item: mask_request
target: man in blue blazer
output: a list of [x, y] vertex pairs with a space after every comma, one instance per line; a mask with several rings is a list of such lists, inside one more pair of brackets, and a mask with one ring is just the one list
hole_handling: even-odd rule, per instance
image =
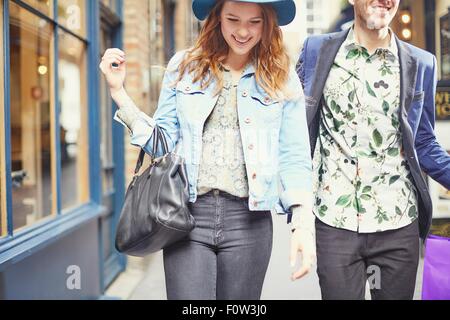
[[355, 20], [353, 27], [343, 32], [307, 37], [297, 67], [297, 71], [304, 89], [315, 176], [314, 182], [316, 227], [317, 267], [323, 299], [364, 299], [366, 280], [370, 282], [372, 299], [413, 299], [419, 255], [419, 238], [426, 239], [432, 221], [432, 203], [422, 170], [445, 187], [450, 189], [450, 157], [437, 142], [434, 132], [437, 73], [436, 59], [432, 54], [399, 40], [388, 26], [398, 10], [400, 0], [348, 0], [354, 6]]

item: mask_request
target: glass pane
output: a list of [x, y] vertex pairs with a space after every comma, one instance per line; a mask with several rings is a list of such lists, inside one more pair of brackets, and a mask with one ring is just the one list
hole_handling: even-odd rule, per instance
[[44, 14], [52, 18], [53, 16], [53, 1], [49, 0], [21, 0], [24, 2], [28, 4], [34, 8], [38, 10]]
[[54, 178], [52, 169], [54, 161], [53, 134], [53, 129], [51, 77], [53, 72], [52, 68], [53, 32], [50, 24], [10, 1], [10, 60], [11, 128], [11, 141], [13, 221], [14, 229], [27, 226], [55, 212], [52, 183]]
[[87, 36], [86, 35], [86, 0], [58, 0], [58, 20], [59, 24], [63, 25], [71, 31], [83, 37]]
[[[4, 162], [5, 156], [4, 147], [5, 149], [4, 124], [4, 99], [1, 99], [0, 102], [0, 237], [6, 235], [6, 213], [4, 209], [6, 205], [4, 196], [2, 192], [5, 185], [5, 178], [3, 173], [5, 166]], [[0, 96], [3, 97], [4, 95], [4, 73], [3, 68], [0, 71]], [[3, 43], [3, 23], [0, 23], [0, 43]], [[2, 48], [0, 56], [0, 65], [3, 65], [4, 61], [3, 59], [4, 53]], [[0, 17], [3, 17], [3, 2], [0, 2]]]
[[[100, 85], [100, 89], [101, 105], [100, 103], [101, 115], [100, 119], [101, 125], [101, 139], [100, 152], [102, 167], [102, 187], [103, 195], [114, 189], [113, 180], [113, 173], [112, 140], [112, 101], [106, 81], [104, 77], [101, 77]], [[112, 43], [109, 35], [105, 29], [102, 29], [101, 35], [100, 51], [102, 55], [106, 50], [112, 46]]]
[[64, 31], [60, 30], [58, 35], [59, 43], [59, 61], [58, 65], [59, 83], [60, 124], [61, 154], [61, 201], [63, 210], [68, 209], [86, 202], [89, 198], [88, 167], [88, 129], [87, 109], [86, 100], [87, 94], [85, 85], [87, 81], [86, 70], [86, 46], [82, 41]]

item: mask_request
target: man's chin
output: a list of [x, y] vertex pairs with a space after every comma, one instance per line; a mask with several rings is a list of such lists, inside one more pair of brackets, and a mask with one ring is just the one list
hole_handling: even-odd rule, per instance
[[376, 19], [371, 19], [367, 20], [366, 25], [369, 30], [379, 30], [388, 27], [391, 20], [389, 19], [383, 18], [381, 18]]

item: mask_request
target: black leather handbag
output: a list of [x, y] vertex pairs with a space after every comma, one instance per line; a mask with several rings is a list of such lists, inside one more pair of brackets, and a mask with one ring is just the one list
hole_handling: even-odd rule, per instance
[[145, 151], [141, 149], [136, 166], [134, 177], [127, 190], [123, 207], [116, 231], [115, 246], [119, 252], [129, 255], [141, 257], [158, 251], [185, 237], [195, 226], [195, 221], [188, 208], [189, 195], [188, 182], [185, 166], [184, 159], [174, 152], [168, 152], [167, 142], [163, 133], [159, 127], [155, 126], [153, 133], [153, 154], [156, 154], [159, 144], [163, 148], [164, 156], [157, 158], [151, 156], [151, 164], [141, 175], [137, 175], [144, 161]]

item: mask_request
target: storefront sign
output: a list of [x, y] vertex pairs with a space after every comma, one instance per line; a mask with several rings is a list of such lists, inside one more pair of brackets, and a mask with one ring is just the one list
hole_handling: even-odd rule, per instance
[[450, 120], [450, 87], [438, 87], [437, 90], [436, 95], [436, 99], [435, 103], [436, 107], [436, 120]]
[[440, 53], [441, 75], [440, 80], [450, 80], [450, 14], [448, 13], [441, 17], [440, 18]]

